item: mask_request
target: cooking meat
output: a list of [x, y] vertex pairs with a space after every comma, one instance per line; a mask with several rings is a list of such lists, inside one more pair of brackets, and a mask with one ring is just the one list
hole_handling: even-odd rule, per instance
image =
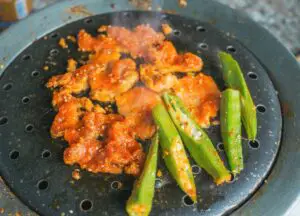
[[108, 50], [123, 51], [114, 38], [105, 36], [106, 35], [100, 35], [97, 37], [93, 37], [88, 33], [84, 30], [80, 30], [79, 34], [78, 35], [78, 45], [80, 50], [83, 51], [93, 51], [97, 52], [103, 50]]
[[201, 58], [189, 52], [181, 54], [178, 54], [175, 47], [174, 46], [171, 41], [165, 41], [160, 45], [156, 46], [149, 49], [147, 54], [146, 59], [156, 66], [162, 73], [183, 72], [197, 72], [201, 70], [203, 66], [203, 62]]
[[164, 39], [164, 35], [153, 30], [150, 26], [151, 25], [139, 25], [132, 31], [127, 29], [123, 27], [120, 27], [108, 26], [107, 32], [109, 37], [113, 38], [115, 40], [126, 50], [128, 50], [133, 58], [142, 57], [146, 55], [149, 48], [157, 44], [158, 44], [162, 43]]
[[90, 162], [97, 152], [101, 147], [103, 143], [96, 139], [82, 139], [84, 140], [79, 140], [79, 142], [75, 143], [64, 150], [64, 162], [67, 164], [72, 165], [76, 163], [80, 165], [83, 169], [87, 168], [87, 163]]
[[[107, 67], [107, 64], [116, 61], [120, 58], [120, 53], [118, 52], [104, 50], [92, 56], [89, 64], [84, 65], [77, 69], [76, 69], [76, 63], [73, 59], [68, 60], [68, 72], [64, 74], [60, 75], [54, 76], [49, 80], [46, 86], [49, 88], [61, 88], [55, 91], [53, 95], [52, 105], [57, 108], [63, 103], [68, 101], [73, 98], [72, 94], [77, 94], [81, 92], [85, 91], [90, 87], [89, 85], [94, 82], [95, 79], [94, 74], [99, 74], [97, 73], [103, 74]], [[127, 84], [123, 83], [124, 84], [118, 86], [124, 86]]]
[[162, 92], [169, 89], [175, 85], [178, 81], [176, 76], [171, 73], [169, 73], [165, 74], [161, 71], [155, 66], [149, 64], [145, 64], [140, 66], [140, 77], [142, 82], [149, 88], [156, 92]]
[[94, 100], [105, 102], [110, 101], [114, 101], [115, 97], [124, 92], [128, 91], [138, 81], [139, 77], [138, 73], [136, 70], [136, 65], [134, 61], [130, 59], [122, 59], [114, 62], [112, 66], [106, 70], [96, 70], [92, 71], [89, 75], [89, 84], [91, 88], [90, 97]]
[[51, 135], [53, 138], [57, 138], [63, 136], [66, 129], [79, 128], [81, 124], [81, 120], [80, 120], [83, 115], [85, 111], [90, 111], [93, 109], [93, 105], [91, 101], [87, 98], [75, 98], [70, 101], [63, 104], [59, 109], [57, 115], [56, 115], [51, 127]]
[[66, 89], [61, 89], [63, 90], [58, 90], [53, 92], [52, 104], [54, 108], [59, 109], [63, 104], [72, 100], [75, 98], [71, 93], [70, 90]]
[[118, 108], [119, 113], [125, 116], [128, 123], [132, 128], [136, 136], [142, 139], [146, 139], [152, 137], [155, 132], [156, 128], [154, 123], [152, 117], [151, 111], [154, 106], [161, 102], [161, 100], [158, 94], [144, 87], [136, 87], [115, 98]]
[[128, 125], [126, 121], [121, 121], [113, 124], [111, 128], [108, 133], [108, 139], [109, 141], [106, 148], [106, 152], [109, 158], [111, 159], [112, 163], [119, 164], [124, 164], [125, 172], [129, 174], [138, 175], [142, 169], [145, 156], [141, 144], [137, 142], [133, 136], [134, 131], [132, 129], [130, 125]]
[[59, 108], [64, 102], [68, 102], [72, 98], [72, 94], [77, 94], [88, 89], [89, 88], [88, 83], [88, 73], [90, 70], [94, 70], [99, 67], [95, 65], [85, 65], [72, 72], [68, 72], [60, 75], [54, 76], [48, 81], [46, 85], [48, 88], [52, 88], [55, 89], [59, 88], [60, 89], [56, 90], [52, 101], [52, 105], [57, 108]]
[[[89, 118], [84, 120], [82, 130], [76, 130], [80, 135], [76, 137], [76, 132], [70, 132], [69, 137], [64, 137], [69, 141], [73, 141], [64, 153], [64, 160], [66, 164], [71, 164], [78, 163], [82, 168], [95, 173], [99, 172], [120, 173], [123, 171], [128, 174], [137, 175], [139, 174], [143, 165], [145, 155], [141, 146], [133, 137], [131, 129], [127, 123], [123, 121], [121, 116], [113, 115], [108, 116], [103, 114], [96, 115], [89, 113], [83, 118]], [[111, 125], [108, 130], [106, 142], [97, 140], [97, 136], [103, 133], [104, 124]]]
[[[86, 111], [79, 109], [75, 105], [71, 106], [71, 111], [62, 113], [70, 103], [65, 103], [61, 107], [57, 116], [57, 119], [62, 118], [63, 114], [65, 114], [63, 121], [64, 123], [64, 139], [69, 143], [69, 147], [64, 151], [64, 160], [66, 164], [79, 164], [81, 168], [89, 170], [91, 172], [99, 172], [120, 173], [124, 170], [127, 174], [138, 175], [143, 165], [144, 155], [141, 145], [134, 139], [132, 130], [128, 124], [121, 115], [115, 114], [106, 114], [104, 110], [96, 106], [91, 110]], [[100, 142], [99, 137], [108, 137], [104, 140]], [[77, 116], [75, 119], [67, 118]], [[54, 124], [60, 120], [56, 120]]]
[[178, 55], [176, 49], [172, 43], [173, 42], [167, 41], [165, 41], [160, 44], [152, 47], [150, 48], [149, 49], [145, 58], [148, 62], [154, 63], [156, 65], [169, 65], [173, 63], [177, 55]]
[[103, 50], [98, 52], [90, 56], [89, 64], [94, 64], [103, 65], [105, 66], [109, 63], [115, 62], [115, 61], [119, 60], [121, 56], [120, 52], [116, 51], [107, 50]]
[[[164, 34], [157, 32], [148, 25], [140, 25], [132, 30], [123, 27], [103, 26], [98, 29], [99, 35], [95, 37], [83, 30], [78, 33], [77, 40], [79, 51], [89, 52], [89, 60], [82, 66], [77, 68], [77, 62], [73, 59], [69, 58], [66, 73], [54, 76], [48, 81], [46, 86], [53, 90], [52, 106], [58, 110], [51, 127], [51, 137], [56, 138], [62, 137], [69, 143], [64, 152], [64, 162], [69, 165], [78, 164], [81, 168], [95, 173], [102, 172], [118, 174], [123, 172], [136, 176], [140, 174], [144, 164], [145, 154], [141, 145], [136, 139], [150, 139], [156, 131], [151, 112], [153, 107], [162, 101], [158, 93], [172, 89], [179, 95], [190, 110], [196, 117], [198, 122], [203, 126], [208, 126], [211, 118], [215, 116], [218, 110], [220, 93], [213, 80], [208, 76], [201, 74], [195, 77], [187, 76], [181, 79], [176, 78], [176, 72], [199, 72], [203, 66], [202, 59], [191, 53], [178, 53], [172, 42], [165, 40]], [[103, 109], [97, 102], [116, 102], [118, 113]], [[166, 35], [172, 31], [169, 25], [162, 26]], [[88, 92], [89, 98], [78, 95], [83, 92]], [[137, 65], [135, 59], [141, 57], [142, 63]], [[136, 83], [145, 85], [137, 87]]]
[[123, 116], [116, 114], [105, 114], [105, 112], [102, 108], [100, 111], [94, 108], [93, 112], [87, 112], [83, 115], [81, 123], [81, 127], [76, 127], [67, 129], [64, 134], [64, 138], [71, 146], [75, 143], [79, 142], [80, 138], [81, 140], [92, 139], [99, 139], [97, 138], [106, 136], [106, 131], [109, 125], [116, 121], [120, 121], [123, 120]]
[[152, 64], [144, 64], [140, 66], [140, 77], [146, 86], [157, 92], [161, 92], [169, 89], [174, 86], [177, 82], [177, 77], [172, 73], [177, 72], [197, 72], [201, 70], [203, 66], [202, 60], [197, 56], [191, 53], [178, 54], [175, 48], [172, 43], [168, 41], [164, 41], [163, 44], [149, 49], [146, 57], [147, 61], [152, 62]]
[[212, 77], [211, 77], [201, 73], [194, 77], [192, 76], [187, 76], [179, 80], [178, 84], [173, 87], [175, 92], [183, 101], [188, 110], [192, 113], [198, 123], [203, 127], [209, 127], [211, 118], [216, 117], [217, 113], [219, 109], [220, 96], [220, 92], [217, 86]]

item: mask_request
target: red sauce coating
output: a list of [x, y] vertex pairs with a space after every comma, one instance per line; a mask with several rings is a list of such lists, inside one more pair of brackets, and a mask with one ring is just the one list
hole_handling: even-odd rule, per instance
[[178, 85], [174, 86], [174, 90], [176, 93], [183, 101], [188, 110], [192, 113], [198, 123], [203, 127], [209, 127], [211, 118], [216, 117], [217, 113], [219, 109], [219, 105], [221, 94], [217, 86], [212, 77], [200, 73], [200, 74], [194, 77], [192, 76], [187, 76], [179, 80]]
[[[64, 162], [69, 165], [79, 164], [81, 168], [95, 173], [104, 172], [118, 174], [123, 172], [133, 175], [139, 175], [144, 164], [145, 154], [141, 145], [135, 138], [148, 139], [152, 137], [156, 130], [151, 113], [152, 108], [161, 101], [159, 93], [172, 89], [181, 97], [188, 108], [196, 117], [200, 124], [206, 126], [210, 124], [210, 118], [214, 117], [218, 111], [220, 92], [211, 77], [201, 74], [194, 77], [189, 76], [179, 79], [174, 74], [178, 72], [198, 72], [203, 68], [203, 63], [200, 57], [188, 52], [179, 54], [172, 42], [166, 40], [163, 34], [154, 30], [148, 25], [140, 25], [132, 30], [123, 27], [105, 26], [99, 29], [100, 35], [93, 37], [84, 30], [80, 30], [77, 37], [79, 51], [90, 52], [89, 60], [82, 66], [77, 68], [77, 61], [69, 59], [66, 73], [51, 77], [46, 86], [54, 90], [52, 103], [58, 112], [52, 124], [51, 133], [53, 138], [63, 137], [69, 145], [64, 152]], [[103, 102], [116, 102], [118, 113], [114, 113], [97, 105], [94, 101]], [[144, 63], [138, 67], [135, 62], [136, 58], [143, 58]], [[89, 97], [79, 97], [78, 94], [85, 91], [89, 91]], [[140, 87], [135, 86], [138, 81], [143, 82], [144, 86]], [[122, 53], [126, 53], [127, 57], [122, 59]]]

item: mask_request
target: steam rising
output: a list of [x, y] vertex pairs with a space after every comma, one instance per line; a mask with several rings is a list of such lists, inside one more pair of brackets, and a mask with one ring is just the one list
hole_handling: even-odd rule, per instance
[[[132, 19], [129, 17], [133, 15], [124, 11], [123, 13], [119, 13], [110, 21], [111, 25], [116, 26], [123, 26], [127, 28], [133, 28], [139, 24], [149, 24], [154, 30], [159, 31], [162, 23], [161, 21], [162, 17], [159, 12], [158, 14], [152, 15], [149, 19], [149, 15], [139, 15], [138, 20]], [[161, 11], [161, 9], [164, 4], [164, 0], [129, 0], [130, 3], [134, 5], [137, 9], [142, 10], [148, 10]], [[164, 23], [166, 23], [165, 20]]]

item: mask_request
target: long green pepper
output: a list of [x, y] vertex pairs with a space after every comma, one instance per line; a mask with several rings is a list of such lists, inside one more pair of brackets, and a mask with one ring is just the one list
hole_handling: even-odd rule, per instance
[[229, 87], [240, 91], [241, 97], [242, 120], [244, 126], [246, 130], [248, 138], [251, 140], [255, 140], [257, 133], [257, 123], [256, 108], [248, 88], [242, 72], [240, 67], [237, 61], [229, 54], [224, 52], [220, 52], [219, 55], [223, 70], [223, 77], [226, 84]]
[[221, 128], [221, 133], [224, 145], [225, 150], [231, 171], [235, 175], [241, 172], [244, 168], [243, 163], [242, 145], [241, 136], [241, 112], [240, 93], [238, 90], [228, 89], [222, 93], [220, 112]]
[[126, 205], [126, 210], [129, 216], [146, 216], [150, 213], [152, 206], [152, 201], [154, 196], [155, 184], [156, 174], [158, 155], [158, 142], [159, 140], [157, 132], [152, 139], [151, 144], [143, 170], [139, 178], [135, 183], [132, 193]]
[[185, 151], [184, 146], [180, 137], [164, 105], [162, 104], [157, 104], [152, 111], [154, 120], [158, 127], [160, 144], [162, 150], [163, 158], [168, 169], [174, 178], [177, 182], [179, 186], [185, 193], [189, 195], [192, 200], [196, 202], [196, 189], [192, 172], [190, 164]]
[[206, 170], [213, 178], [217, 185], [219, 184], [230, 181], [231, 177], [230, 173], [229, 173], [211, 141], [205, 132], [191, 117], [191, 115], [188, 110], [184, 107], [183, 103], [177, 96], [170, 94], [166, 93], [162, 96], [166, 105], [169, 113], [183, 140], [185, 145], [188, 149], [193, 158], [199, 166]]

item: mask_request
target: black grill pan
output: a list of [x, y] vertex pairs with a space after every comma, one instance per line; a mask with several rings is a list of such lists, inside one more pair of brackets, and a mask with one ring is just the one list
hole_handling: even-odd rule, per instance
[[[130, 194], [133, 178], [124, 175], [94, 174], [83, 172], [83, 178], [78, 181], [71, 180], [71, 172], [76, 167], [70, 167], [63, 164], [62, 155], [65, 142], [50, 139], [49, 129], [55, 113], [51, 107], [51, 92], [43, 86], [51, 76], [64, 72], [67, 58], [74, 55], [78, 61], [83, 54], [77, 53], [75, 44], [66, 50], [59, 47], [58, 38], [76, 34], [81, 28], [85, 28], [88, 32], [95, 33], [98, 26], [113, 23], [128, 27], [133, 27], [139, 24], [148, 23], [158, 30], [160, 22], [168, 22], [172, 27], [175, 33], [167, 38], [173, 41], [178, 50], [196, 53], [203, 58], [205, 65], [203, 72], [214, 77], [220, 87], [224, 89], [219, 63], [216, 57], [219, 50], [227, 50], [240, 62], [255, 102], [258, 106], [258, 136], [256, 142], [249, 142], [245, 139], [243, 143], [244, 148], [245, 166], [244, 172], [230, 184], [216, 187], [209, 176], [194, 165], [195, 177], [199, 195], [199, 203], [193, 205], [184, 195], [169, 175], [161, 161], [160, 165], [163, 172], [163, 177], [157, 179], [157, 188], [152, 215], [172, 213], [176, 215], [188, 215], [223, 214], [231, 211], [245, 201], [264, 180], [274, 160], [279, 147], [281, 128], [281, 118], [279, 102], [275, 91], [266, 71], [249, 51], [232, 38], [225, 35], [206, 23], [176, 15], [171, 15], [148, 12], [137, 12], [129, 11], [98, 15], [63, 26], [32, 44], [13, 61], [3, 74], [1, 81], [3, 88], [1, 92], [1, 107], [5, 107], [2, 116], [7, 119], [7, 123], [1, 126], [2, 141], [1, 150], [1, 171], [6, 181], [17, 195], [26, 203], [38, 212], [44, 215], [56, 215], [61, 213], [76, 212], [80, 216], [86, 210], [92, 215], [120, 215], [125, 214], [124, 209], [125, 202]], [[216, 126], [209, 129], [209, 133], [224, 159], [219, 132], [220, 128]], [[116, 180], [122, 183], [122, 187], [118, 189], [114, 188]], [[44, 70], [45, 66], [49, 66], [49, 70]]]

